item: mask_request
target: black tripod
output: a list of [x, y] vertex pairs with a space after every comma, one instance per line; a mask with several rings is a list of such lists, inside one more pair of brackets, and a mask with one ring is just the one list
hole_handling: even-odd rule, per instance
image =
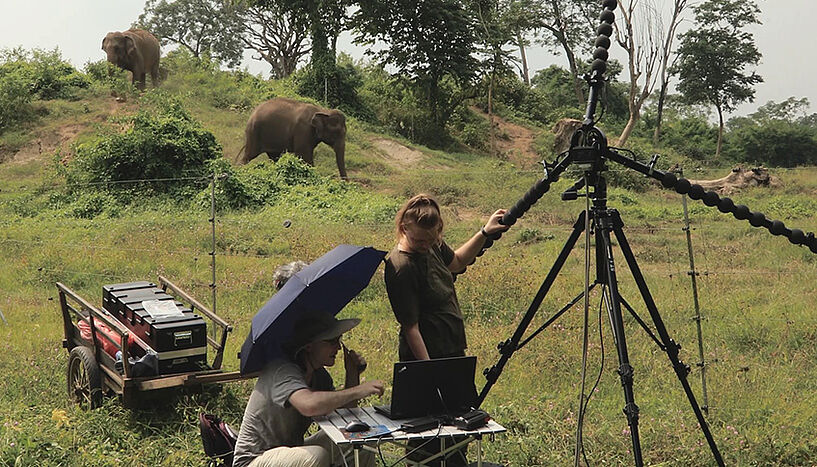
[[[647, 165], [610, 147], [604, 135], [595, 125], [595, 111], [604, 82], [608, 53], [618, 0], [603, 0], [590, 74], [586, 78], [590, 89], [584, 121], [572, 137], [570, 149], [552, 164], [544, 163], [545, 175], [502, 218], [502, 224], [511, 226], [531, 208], [570, 165], [575, 164], [585, 176], [561, 195], [563, 199], [577, 199], [579, 188], [586, 187], [593, 206], [580, 215], [569, 237], [512, 337], [498, 345], [501, 356], [497, 363], [484, 371], [487, 381], [478, 398], [477, 406], [481, 405], [513, 353], [526, 344], [582, 298], [586, 292], [582, 292], [550, 318], [538, 329], [523, 341], [523, 336], [585, 227], [588, 220], [595, 238], [596, 280], [588, 290], [602, 284], [618, 356], [620, 376], [625, 398], [624, 410], [630, 428], [635, 464], [641, 467], [643, 463], [638, 428], [639, 410], [633, 395], [633, 369], [629, 362], [621, 308], [625, 307], [669, 358], [717, 463], [723, 467], [723, 460], [688, 382], [689, 367], [679, 360], [679, 345], [670, 338], [623, 231], [623, 223], [618, 211], [607, 207], [607, 186], [603, 174], [607, 169], [607, 162], [612, 161], [659, 181], [664, 186], [725, 213], [731, 213], [736, 219], [748, 221], [752, 226], [767, 228], [771, 234], [785, 236], [792, 244], [805, 246], [817, 254], [817, 237], [811, 232], [788, 228], [779, 220], [771, 221], [763, 213], [751, 211], [746, 205], [735, 205], [730, 198], [721, 198], [715, 191], [705, 191], [701, 186], [655, 168], [657, 155]], [[657, 332], [657, 337], [619, 293], [614, 260], [611, 234], [615, 235]], [[487, 240], [480, 255], [502, 236], [500, 232]]]
[[[555, 314], [525, 340], [520, 342], [527, 328], [544, 300], [575, 244], [585, 229], [586, 217], [588, 216], [595, 240], [596, 276], [593, 286], [602, 284], [619, 363], [618, 371], [623, 388], [625, 401], [624, 410], [630, 429], [635, 465], [643, 465], [638, 427], [639, 409], [634, 400], [633, 385], [633, 368], [630, 364], [621, 307], [626, 308], [647, 333], [668, 356], [687, 396], [703, 433], [718, 464], [725, 465], [706, 421], [688, 382], [689, 366], [679, 360], [678, 352], [681, 347], [670, 338], [623, 230], [623, 222], [617, 210], [608, 208], [606, 204], [606, 182], [604, 177], [597, 172], [587, 172], [583, 180], [572, 188], [580, 187], [586, 179], [592, 190], [591, 197], [593, 205], [589, 212], [583, 210], [574, 225], [573, 229], [513, 337], [500, 345], [501, 359], [495, 366], [486, 371], [488, 381], [479, 396], [479, 404], [483, 401], [510, 356], [551, 324], [585, 295], [583, 291]], [[612, 233], [614, 234], [647, 308], [658, 336], [654, 334], [625, 299], [620, 295], [613, 253]], [[576, 193], [568, 191], [564, 197], [569, 198]]]

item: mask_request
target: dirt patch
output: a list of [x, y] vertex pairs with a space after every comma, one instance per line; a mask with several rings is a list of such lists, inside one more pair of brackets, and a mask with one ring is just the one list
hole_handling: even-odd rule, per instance
[[7, 161], [13, 163], [23, 163], [42, 158], [44, 153], [47, 157], [58, 149], [66, 150], [75, 137], [86, 128], [84, 125], [71, 123], [59, 126], [52, 130], [38, 134], [33, 140], [11, 156], [7, 158]]
[[425, 159], [425, 155], [420, 151], [405, 146], [393, 140], [382, 138], [375, 138], [371, 142], [391, 164], [401, 168], [407, 168], [415, 166], [419, 162]]
[[[520, 167], [526, 167], [537, 164], [541, 157], [533, 150], [533, 143], [537, 135], [536, 131], [527, 127], [507, 121], [495, 115], [493, 117], [493, 123], [495, 131], [495, 137], [492, 148], [489, 134], [488, 137], [488, 145], [491, 152], [506, 160], [515, 164]], [[470, 109], [476, 114], [488, 120], [489, 116], [479, 108], [471, 105]]]
[[104, 123], [113, 115], [133, 112], [136, 108], [135, 103], [119, 102], [113, 97], [105, 100], [103, 109], [94, 111], [91, 117], [92, 122], [88, 121], [81, 123], [76, 123], [76, 119], [69, 123], [70, 119], [64, 118], [62, 122], [56, 121], [48, 122], [48, 116], [43, 117], [43, 122], [46, 126], [41, 125], [32, 130], [32, 139], [19, 150], [12, 152], [8, 150], [4, 151], [0, 148], [0, 162], [11, 163], [23, 163], [51, 156], [58, 148], [67, 155], [70, 144], [81, 133], [89, 129], [95, 122]]

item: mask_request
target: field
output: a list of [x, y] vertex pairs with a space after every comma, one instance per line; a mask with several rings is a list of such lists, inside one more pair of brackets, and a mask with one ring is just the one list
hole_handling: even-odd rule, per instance
[[[42, 206], [66, 188], [55, 172], [51, 150], [94, 133], [110, 116], [134, 111], [139, 101], [118, 104], [109, 96], [89, 92], [80, 101], [48, 103], [50, 113], [19, 144], [26, 155], [0, 163], [0, 310], [6, 318], [0, 324], [0, 465], [206, 465], [198, 433], [197, 414], [202, 410], [218, 414], [237, 427], [254, 381], [231, 383], [194, 395], [177, 395], [159, 407], [128, 411], [112, 396], [97, 410], [85, 412], [68, 401], [65, 376], [67, 359], [55, 285], [58, 280], [98, 305], [102, 284], [167, 277], [209, 305], [211, 229], [209, 207], [148, 197], [113, 214], [85, 217]], [[727, 465], [817, 465], [817, 391], [817, 317], [812, 307], [817, 301], [817, 255], [699, 203], [689, 200], [693, 244], [700, 295], [709, 423]], [[402, 147], [409, 144], [352, 121], [346, 148], [352, 188], [346, 195], [318, 200], [308, 186], [262, 208], [238, 210], [221, 209], [216, 217], [216, 255], [217, 313], [234, 326], [225, 355], [226, 370], [238, 369], [236, 356], [254, 314], [273, 292], [271, 274], [278, 265], [297, 259], [311, 261], [338, 244], [349, 243], [389, 250], [394, 244], [392, 217], [402, 200], [417, 192], [433, 192], [445, 207], [446, 241], [457, 246], [477, 231], [492, 210], [511, 207], [541, 175], [533, 160], [500, 158], [465, 152], [453, 154], [410, 146], [417, 158], [409, 162], [377, 147], [373, 141], [385, 137]], [[579, 304], [514, 355], [483, 406], [509, 432], [485, 444], [485, 459], [513, 466], [562, 465], [572, 463], [580, 382], [583, 313]], [[470, 352], [477, 355], [480, 369], [498, 360], [496, 345], [512, 335], [584, 206], [584, 201], [562, 202], [558, 195], [574, 181], [565, 176], [521, 220], [457, 280], [458, 296], [466, 317]], [[671, 336], [682, 345], [681, 358], [692, 367], [689, 379], [700, 404], [704, 405], [681, 195], [651, 185], [641, 192], [610, 186], [609, 205], [622, 213], [626, 233]], [[668, 359], [629, 314], [624, 317], [630, 360], [635, 370], [634, 397], [641, 410], [640, 427], [645, 463], [654, 466], [715, 465]], [[628, 465], [633, 462], [616, 354], [608, 320], [600, 310], [598, 289], [590, 298], [588, 388], [596, 381], [584, 425], [585, 454], [591, 465]], [[369, 287], [341, 313], [362, 318], [364, 322], [344, 340], [364, 354], [370, 363], [365, 377], [390, 380], [391, 363], [397, 358], [397, 327], [388, 303], [380, 268]], [[817, 231], [817, 168], [771, 170], [780, 181], [775, 187], [749, 188], [730, 195], [735, 201], [806, 231]], [[190, 99], [191, 111], [216, 137], [228, 158], [238, 152], [248, 110], [217, 109]], [[532, 331], [583, 289], [584, 276], [583, 238], [572, 254], [531, 325]], [[616, 256], [621, 292], [642, 318], [650, 320], [622, 256]], [[337, 178], [332, 152], [323, 145], [316, 155], [318, 177]], [[728, 168], [694, 174], [696, 179], [720, 178]], [[41, 154], [35, 150], [38, 139], [52, 144]], [[336, 381], [342, 381], [341, 366], [331, 369]], [[191, 188], [206, 193], [206, 180]]]

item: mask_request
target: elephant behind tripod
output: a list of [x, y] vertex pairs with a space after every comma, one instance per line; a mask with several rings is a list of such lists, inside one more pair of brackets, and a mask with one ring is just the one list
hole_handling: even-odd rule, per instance
[[264, 152], [273, 160], [277, 160], [284, 151], [293, 153], [309, 164], [314, 166], [314, 149], [321, 141], [332, 147], [335, 153], [337, 165], [341, 178], [346, 179], [345, 160], [345, 146], [346, 126], [344, 114], [338, 110], [326, 109], [307, 103], [285, 98], [275, 98], [258, 105], [251, 115], [246, 126], [244, 151], [237, 159], [237, 164], [245, 164]]

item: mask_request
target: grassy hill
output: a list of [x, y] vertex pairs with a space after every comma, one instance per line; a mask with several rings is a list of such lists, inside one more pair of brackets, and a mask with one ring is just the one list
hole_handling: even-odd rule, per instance
[[[173, 180], [193, 195], [188, 198], [158, 194], [152, 189], [130, 191], [129, 202], [99, 210], [89, 187], [68, 186], [62, 168], [76, 156], [77, 145], [128, 128], [121, 118], [149, 108], [149, 96], [121, 93], [128, 99], [121, 103], [104, 88], [90, 88], [75, 99], [36, 102], [41, 114], [34, 123], [4, 134], [0, 175], [0, 309], [7, 320], [0, 325], [0, 465], [206, 465], [198, 434], [197, 415], [200, 410], [215, 412], [237, 427], [254, 381], [229, 383], [197, 395], [178, 395], [162, 406], [144, 410], [127, 410], [109, 396], [101, 408], [87, 413], [69, 402], [66, 391], [67, 352], [61, 348], [63, 329], [54, 282], [61, 281], [98, 306], [103, 284], [168, 277], [205, 303], [210, 303], [211, 217], [206, 199], [207, 181]], [[493, 209], [512, 206], [541, 175], [531, 158], [491, 156], [465, 149], [454, 153], [414, 146], [367, 123], [350, 118], [347, 153], [350, 182], [339, 182], [330, 148], [319, 146], [315, 168], [263, 204], [243, 209], [220, 208], [216, 218], [217, 313], [234, 326], [225, 355], [226, 370], [238, 369], [236, 356], [254, 314], [273, 292], [271, 274], [278, 265], [297, 259], [311, 261], [339, 243], [371, 245], [388, 251], [394, 243], [392, 217], [402, 200], [418, 192], [433, 192], [444, 205], [447, 242], [456, 246], [476, 232]], [[704, 318], [702, 347], [707, 363], [708, 421], [728, 465], [808, 465], [817, 463], [817, 407], [815, 350], [817, 255], [691, 200], [692, 235]], [[582, 313], [578, 307], [563, 316], [513, 357], [483, 407], [510, 431], [485, 445], [487, 460], [517, 466], [570, 464], [573, 456], [581, 357]], [[496, 344], [511, 336], [584, 206], [583, 201], [561, 202], [558, 195], [574, 181], [565, 177], [456, 282], [466, 320], [470, 352], [478, 356], [480, 369], [498, 360]], [[681, 197], [652, 185], [633, 191], [612, 183], [608, 203], [622, 212], [626, 232], [670, 333], [682, 345], [681, 358], [693, 367], [689, 379], [703, 405], [698, 352]], [[649, 465], [711, 465], [713, 460], [667, 359], [629, 314], [625, 321], [631, 363], [635, 369], [635, 399], [641, 410], [641, 442]], [[596, 291], [591, 299], [589, 382], [600, 381], [592, 393], [584, 429], [585, 449], [590, 464], [625, 465], [632, 462], [615, 349]], [[284, 82], [253, 90], [192, 73], [171, 76], [161, 90], [179, 99], [201, 126], [212, 133], [228, 159], [241, 149], [244, 124], [253, 106], [272, 95], [294, 95]], [[390, 380], [391, 363], [397, 358], [397, 330], [379, 271], [370, 285], [342, 314], [364, 318], [362, 324], [344, 340], [370, 360], [366, 377]], [[749, 188], [732, 195], [732, 199], [803, 230], [817, 230], [817, 168], [772, 171], [782, 181], [776, 188]], [[530, 328], [535, 329], [582, 289], [584, 265], [581, 246], [571, 256]], [[621, 291], [642, 318], [649, 319], [622, 257], [617, 257]], [[263, 156], [243, 170], [276, 170]], [[724, 170], [694, 174], [696, 179], [719, 178]], [[626, 178], [625, 169], [613, 166], [610, 178]], [[331, 371], [341, 381], [340, 367]]]

